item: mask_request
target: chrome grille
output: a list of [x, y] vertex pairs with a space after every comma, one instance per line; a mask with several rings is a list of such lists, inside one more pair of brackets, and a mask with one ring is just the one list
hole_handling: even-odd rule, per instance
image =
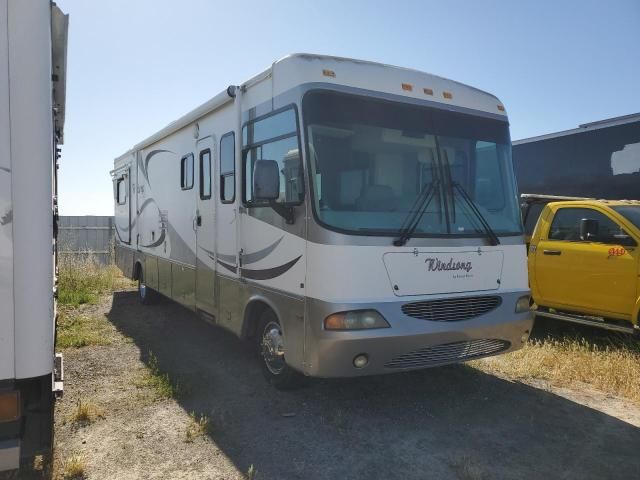
[[476, 339], [478, 340], [464, 341], [427, 347], [396, 356], [390, 361], [385, 364], [386, 368], [394, 369], [415, 368], [435, 366], [450, 363], [466, 361], [472, 359], [495, 354], [510, 348], [510, 342], [498, 339]]
[[436, 321], [456, 321], [465, 320], [485, 314], [498, 307], [501, 303], [501, 296], [476, 296], [474, 297], [460, 297], [410, 303], [402, 305], [401, 309], [404, 314], [411, 317], [425, 320]]

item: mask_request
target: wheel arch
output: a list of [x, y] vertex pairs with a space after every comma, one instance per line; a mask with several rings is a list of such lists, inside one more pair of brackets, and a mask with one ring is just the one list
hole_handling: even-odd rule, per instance
[[273, 302], [265, 296], [260, 294], [255, 294], [250, 297], [245, 306], [241, 331], [241, 338], [245, 339], [255, 335], [260, 316], [265, 310], [269, 309], [275, 314], [278, 321], [283, 329], [283, 334], [285, 333], [283, 327], [279, 310]]
[[132, 279], [134, 280], [138, 280], [140, 279], [140, 275], [143, 271], [143, 267], [142, 262], [140, 259], [136, 259], [134, 263]]

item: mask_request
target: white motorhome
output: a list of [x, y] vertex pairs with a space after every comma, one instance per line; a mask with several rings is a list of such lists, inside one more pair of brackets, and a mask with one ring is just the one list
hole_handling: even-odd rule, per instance
[[243, 338], [255, 338], [267, 376], [277, 387], [289, 387], [298, 376], [339, 377], [385, 373], [448, 364], [521, 348], [531, 330], [525, 248], [512, 165], [508, 120], [502, 103], [491, 94], [423, 72], [364, 61], [298, 53], [282, 59], [243, 84], [231, 87], [117, 158], [113, 169], [118, 264], [126, 274], [139, 281], [139, 296], [147, 304], [159, 293], [176, 301]]
[[55, 266], [56, 164], [59, 146], [63, 139], [65, 96], [67, 17], [50, 0], [0, 0], [0, 135], [0, 471], [18, 468], [21, 459], [50, 451], [52, 443], [53, 396], [61, 390], [61, 357], [54, 357], [55, 314], [54, 291]]

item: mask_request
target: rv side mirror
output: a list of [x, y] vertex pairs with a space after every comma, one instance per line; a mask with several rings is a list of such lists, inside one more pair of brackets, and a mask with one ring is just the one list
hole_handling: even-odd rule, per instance
[[280, 192], [280, 175], [278, 163], [274, 160], [259, 160], [254, 163], [253, 180], [253, 196], [255, 200], [269, 201], [278, 199]]
[[597, 236], [598, 232], [598, 221], [594, 219], [582, 218], [580, 224], [580, 236], [581, 240], [586, 241], [594, 241]]

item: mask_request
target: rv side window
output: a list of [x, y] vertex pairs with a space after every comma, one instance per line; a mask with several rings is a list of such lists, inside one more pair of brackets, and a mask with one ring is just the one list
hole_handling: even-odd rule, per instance
[[232, 203], [235, 199], [235, 135], [232, 131], [221, 137], [220, 144], [220, 183], [219, 187], [220, 193], [220, 198], [222, 203]]
[[194, 180], [194, 159], [193, 154], [188, 154], [181, 159], [181, 189], [186, 190], [193, 188]]
[[206, 199], [210, 199], [212, 195], [211, 174], [211, 151], [207, 149], [200, 152], [199, 156], [200, 164], [200, 198], [204, 200]]
[[243, 127], [243, 167], [244, 203], [256, 206], [257, 202], [253, 197], [253, 172], [255, 163], [260, 160], [274, 160], [279, 164], [280, 178], [280, 194], [275, 203], [294, 205], [300, 204], [304, 197], [303, 171], [299, 151], [298, 128], [295, 108], [289, 107], [287, 109], [249, 123]]
[[120, 206], [126, 203], [127, 196], [125, 179], [124, 177], [117, 180], [117, 184], [116, 188], [117, 192], [117, 202]]

